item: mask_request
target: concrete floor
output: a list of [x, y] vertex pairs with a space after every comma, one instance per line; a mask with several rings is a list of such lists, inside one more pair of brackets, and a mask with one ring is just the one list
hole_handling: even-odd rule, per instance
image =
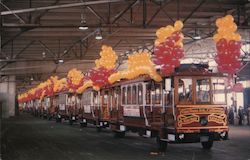
[[148, 139], [132, 134], [127, 134], [125, 139], [119, 139], [113, 138], [113, 134], [109, 130], [105, 130], [101, 133], [97, 133], [95, 127], [81, 128], [77, 125], [71, 126], [67, 124], [59, 124], [52, 121], [43, 120], [26, 114], [21, 116], [2, 121], [2, 136], [1, 141], [2, 160], [131, 160], [135, 159], [142, 160], [155, 159], [174, 160], [250, 160], [250, 126], [232, 127], [230, 129], [230, 140], [222, 142], [215, 142], [214, 146], [211, 151], [204, 151], [199, 144], [170, 144], [168, 147], [168, 151], [164, 154], [157, 154], [155, 140], [153, 139]]

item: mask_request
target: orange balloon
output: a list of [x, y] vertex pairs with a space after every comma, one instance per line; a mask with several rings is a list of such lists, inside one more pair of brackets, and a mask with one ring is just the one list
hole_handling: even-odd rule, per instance
[[182, 21], [178, 20], [179, 21], [176, 21], [174, 25], [174, 29], [177, 31], [181, 30], [183, 28], [183, 24]]
[[216, 26], [219, 27], [221, 25], [222, 19], [220, 18], [219, 17], [216, 21]]
[[234, 20], [233, 16], [232, 15], [228, 15], [224, 17], [225, 19], [225, 21], [230, 22], [232, 23]]

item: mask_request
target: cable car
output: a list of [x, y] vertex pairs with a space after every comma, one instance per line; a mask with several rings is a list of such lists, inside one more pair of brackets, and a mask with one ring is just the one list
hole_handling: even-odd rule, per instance
[[221, 75], [214, 73], [207, 72], [206, 70], [198, 68], [188, 68], [190, 69], [179, 70], [169, 77], [164, 77], [164, 81], [159, 83], [152, 81], [148, 76], [143, 76], [133, 80], [118, 82], [113, 88], [113, 94], [109, 94], [113, 101], [112, 105], [108, 105], [111, 111], [111, 128], [115, 133], [115, 137], [123, 137], [126, 131], [131, 131], [136, 132], [145, 137], [156, 137], [157, 143], [160, 150], [166, 150], [168, 143], [188, 143], [201, 142], [203, 149], [210, 149], [212, 146], [214, 141], [224, 140], [228, 138], [228, 130], [226, 110], [226, 101], [225, 78]]
[[102, 89], [102, 90], [97, 92], [92, 89], [87, 89], [82, 95], [82, 100], [81, 98], [82, 104], [81, 102], [83, 109], [82, 118], [81, 122], [80, 122], [82, 126], [86, 127], [88, 123], [90, 123], [96, 125], [97, 129], [97, 131], [101, 131], [102, 128], [105, 128], [109, 126], [110, 115], [110, 111], [109, 109], [110, 103], [109, 94], [110, 90], [108, 89]]

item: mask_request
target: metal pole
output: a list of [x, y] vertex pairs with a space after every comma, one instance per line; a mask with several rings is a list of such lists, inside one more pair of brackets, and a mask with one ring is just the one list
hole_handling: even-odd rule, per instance
[[[1, 12], [1, 15], [5, 15], [14, 14], [30, 12], [45, 10], [52, 9], [65, 8], [81, 6], [91, 5], [95, 5], [99, 4], [108, 3], [121, 2], [125, 0], [99, 0], [95, 1], [84, 2], [76, 3], [66, 4], [51, 6], [42, 7], [32, 8], [16, 10], [6, 11]], [[1, 3], [2, 5], [2, 2]]]
[[179, 0], [177, 0], [177, 20], [181, 19], [180, 18], [180, 4]]
[[[2, 28], [3, 30], [2, 25], [3, 27], [2, 22], [2, 17], [0, 14], [0, 42], [1, 46], [0, 49], [0, 53], [2, 53]], [[0, 5], [0, 12], [2, 12], [3, 8], [2, 10], [2, 5]], [[0, 3], [2, 3], [2, 0], [0, 0]]]
[[129, 5], [122, 11], [116, 15], [114, 19], [111, 23], [112, 24], [114, 24], [123, 14], [127, 12], [127, 10], [128, 10], [133, 7], [133, 6], [137, 4], [138, 0], [136, 0]]
[[146, 28], [146, 24], [147, 14], [147, 7], [146, 0], [143, 0], [143, 27]]

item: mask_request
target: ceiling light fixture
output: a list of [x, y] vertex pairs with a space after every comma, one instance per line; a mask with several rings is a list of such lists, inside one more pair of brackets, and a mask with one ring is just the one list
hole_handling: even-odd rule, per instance
[[193, 38], [195, 40], [200, 40], [201, 38], [200, 33], [199, 35], [199, 31], [196, 27], [195, 30]]
[[201, 38], [201, 36], [197, 35], [196, 35], [192, 38], [195, 40], [200, 40]]
[[85, 6], [82, 11], [81, 16], [80, 26], [77, 28], [80, 30], [87, 30], [88, 28], [86, 21]]
[[64, 60], [63, 59], [59, 59], [58, 62], [60, 63], [64, 63]]
[[103, 39], [100, 28], [96, 30], [96, 34], [95, 39], [98, 40], [99, 40]]
[[45, 58], [46, 56], [46, 52], [44, 50], [42, 53], [42, 57]]

